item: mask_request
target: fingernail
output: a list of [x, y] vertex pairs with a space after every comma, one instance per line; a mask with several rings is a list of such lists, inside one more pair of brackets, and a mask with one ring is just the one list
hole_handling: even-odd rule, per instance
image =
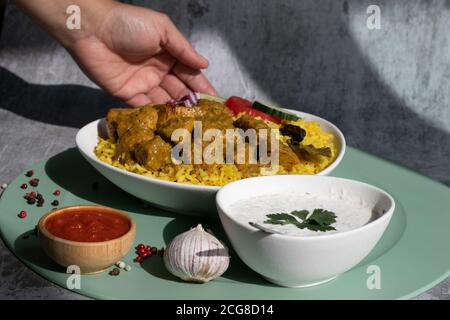
[[209, 63], [208, 59], [203, 56], [199, 54], [199, 56], [203, 61], [206, 65], [206, 68], [209, 64]]
[[211, 88], [208, 93], [209, 94], [215, 96], [219, 95], [218, 94], [217, 91], [213, 88]]

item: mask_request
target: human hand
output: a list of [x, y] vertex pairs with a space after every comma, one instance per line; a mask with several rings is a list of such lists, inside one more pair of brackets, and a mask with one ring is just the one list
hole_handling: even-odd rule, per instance
[[[65, 46], [85, 73], [96, 83], [111, 94], [120, 98], [132, 106], [138, 106], [150, 103], [164, 103], [171, 99], [178, 99], [191, 90], [215, 95], [216, 91], [200, 70], [208, 67], [208, 61], [200, 55], [195, 50], [166, 15], [146, 8], [129, 5], [109, 0], [62, 0], [18, 0], [19, 4], [46, 29]], [[63, 14], [69, 4], [78, 4], [81, 12], [81, 30], [69, 30], [64, 26], [67, 15]]]
[[149, 9], [116, 3], [113, 7], [105, 11], [102, 16], [95, 16], [99, 21], [90, 36], [86, 37], [74, 42], [68, 49], [87, 75], [102, 88], [133, 106], [137, 106], [152, 102], [161, 103], [180, 98], [191, 90], [216, 95], [215, 90], [200, 70], [208, 66], [208, 61], [196, 52], [167, 16]]

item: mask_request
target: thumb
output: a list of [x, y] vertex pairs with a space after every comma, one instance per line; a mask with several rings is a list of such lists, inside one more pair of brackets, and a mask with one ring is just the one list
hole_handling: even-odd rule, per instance
[[170, 53], [174, 57], [179, 61], [185, 65], [195, 69], [203, 69], [208, 67], [208, 60], [202, 56], [196, 51], [185, 37], [181, 33], [176, 27], [170, 19], [170, 18], [164, 15], [163, 18], [163, 24], [162, 47]]

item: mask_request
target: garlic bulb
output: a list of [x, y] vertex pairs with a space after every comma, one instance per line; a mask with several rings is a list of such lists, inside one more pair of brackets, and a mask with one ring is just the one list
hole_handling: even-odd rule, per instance
[[204, 230], [200, 223], [196, 228], [194, 228], [175, 237], [169, 244], [164, 252], [164, 263], [168, 271], [175, 276], [187, 281], [204, 283], [222, 275], [228, 267], [230, 258], [228, 253], [228, 249], [216, 238], [212, 235]]

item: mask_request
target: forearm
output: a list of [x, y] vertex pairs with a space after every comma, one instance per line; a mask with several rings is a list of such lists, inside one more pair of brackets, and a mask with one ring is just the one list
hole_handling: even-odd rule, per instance
[[[43, 28], [62, 44], [66, 47], [70, 47], [71, 44], [80, 39], [90, 36], [96, 29], [101, 20], [98, 18], [107, 14], [109, 10], [118, 3], [112, 0], [15, 0], [16, 4], [26, 13], [30, 16]], [[80, 9], [80, 28], [68, 28], [67, 23], [71, 13], [67, 11], [70, 5], [77, 5]]]

